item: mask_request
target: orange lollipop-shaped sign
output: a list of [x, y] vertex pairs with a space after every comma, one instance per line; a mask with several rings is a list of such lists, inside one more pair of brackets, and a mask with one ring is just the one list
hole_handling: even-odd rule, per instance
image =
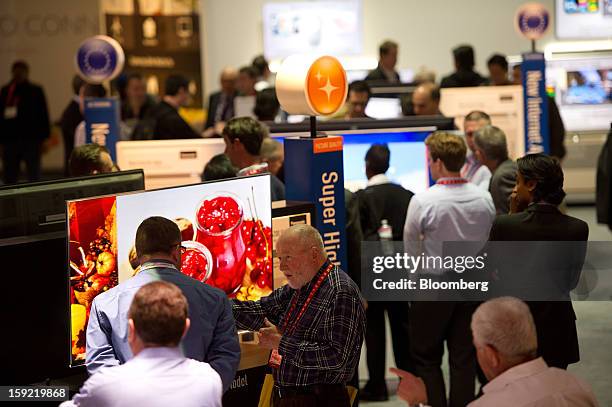
[[329, 56], [324, 56], [319, 58], [311, 65], [306, 78], [307, 86], [307, 94], [310, 104], [314, 111], [321, 115], [329, 115], [335, 113], [344, 103], [346, 99], [347, 85], [346, 74], [341, 64], [336, 58]]
[[283, 63], [277, 75], [276, 82], [276, 92], [280, 103], [284, 110], [291, 114], [312, 115], [330, 115], [338, 111], [345, 102], [348, 90], [346, 74], [340, 62], [332, 56], [324, 56], [317, 58], [296, 55], [287, 58]]

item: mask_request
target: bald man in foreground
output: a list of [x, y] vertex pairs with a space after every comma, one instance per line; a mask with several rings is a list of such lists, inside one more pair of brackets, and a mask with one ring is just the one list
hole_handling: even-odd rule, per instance
[[[488, 406], [505, 407], [551, 407], [562, 406], [593, 407], [599, 405], [589, 386], [565, 370], [549, 367], [541, 357], [537, 357], [537, 338], [535, 325], [528, 306], [521, 300], [511, 297], [502, 297], [490, 300], [480, 305], [473, 315], [471, 325], [474, 345], [476, 349], [478, 362], [489, 381], [483, 388], [483, 395], [468, 405], [470, 407], [484, 407]], [[407, 372], [391, 368], [401, 379], [397, 394], [410, 405], [427, 404], [427, 392], [423, 380]]]
[[258, 301], [241, 302], [234, 300], [232, 306], [238, 328], [258, 331], [259, 345], [273, 351], [268, 364], [273, 368], [274, 384], [271, 404], [275, 407], [319, 406], [350, 407], [350, 402], [345, 384], [352, 376], [358, 363], [365, 330], [365, 312], [357, 285], [341, 270], [329, 261], [319, 231], [308, 225], [295, 225], [282, 233], [276, 244], [276, 253], [280, 260], [280, 268], [288, 281], [287, 285], [277, 289], [270, 295]]
[[236, 87], [236, 83], [238, 76], [238, 70], [232, 67], [225, 67], [222, 71], [220, 77], [221, 90], [217, 92], [212, 93], [209, 98], [207, 119], [204, 128], [204, 137], [220, 137], [225, 123], [234, 117], [234, 98], [237, 94]]

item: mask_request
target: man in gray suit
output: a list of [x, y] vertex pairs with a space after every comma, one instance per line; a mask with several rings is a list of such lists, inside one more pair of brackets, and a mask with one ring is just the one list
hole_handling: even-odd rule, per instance
[[488, 125], [474, 133], [475, 155], [476, 159], [486, 166], [491, 171], [492, 175], [489, 186], [489, 192], [491, 193], [497, 214], [507, 214], [509, 211], [509, 199], [516, 182], [516, 176], [517, 166], [515, 162], [509, 158], [505, 133], [498, 127]]

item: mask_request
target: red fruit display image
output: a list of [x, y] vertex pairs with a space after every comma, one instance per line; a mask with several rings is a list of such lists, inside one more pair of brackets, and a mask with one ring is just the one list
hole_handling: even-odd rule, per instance
[[207, 282], [212, 270], [212, 257], [209, 250], [205, 246], [198, 242], [194, 241], [184, 241], [182, 244], [183, 250], [181, 254], [181, 272], [189, 276], [202, 282]]
[[197, 227], [196, 240], [208, 248], [212, 256], [212, 273], [206, 283], [221, 289], [229, 295], [235, 294], [240, 288], [245, 272], [245, 261], [246, 253], [245, 246], [241, 232], [241, 225], [243, 221], [243, 207], [238, 197], [229, 193], [220, 193], [215, 196], [206, 198], [201, 201], [197, 214], [196, 229]]
[[118, 284], [117, 258], [116, 239], [116, 205], [115, 196], [84, 201], [77, 201], [68, 203], [69, 237], [69, 266], [72, 340], [71, 363], [76, 364], [83, 363], [85, 358], [85, 332], [92, 301], [99, 294], [110, 289]]
[[240, 300], [256, 300], [271, 293], [273, 286], [272, 263], [272, 231], [270, 227], [263, 224], [261, 220], [257, 219], [251, 219], [243, 221], [241, 233], [246, 246], [246, 267], [247, 271], [240, 291], [236, 294], [236, 298]]

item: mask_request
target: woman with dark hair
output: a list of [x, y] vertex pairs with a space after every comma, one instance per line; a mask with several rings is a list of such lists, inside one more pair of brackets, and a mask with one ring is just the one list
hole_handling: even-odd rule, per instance
[[[489, 241], [527, 242], [519, 247], [514, 243], [490, 245], [503, 251], [497, 254], [488, 253], [491, 260], [501, 265], [500, 282], [505, 285], [519, 282], [531, 290], [530, 294], [518, 293], [525, 296], [535, 321], [538, 339], [538, 352], [550, 366], [566, 369], [568, 365], [580, 361], [575, 316], [568, 292], [575, 288], [579, 280], [586, 252], [586, 243], [589, 231], [588, 226], [584, 221], [561, 213], [557, 207], [565, 197], [563, 186], [564, 176], [558, 160], [545, 154], [527, 154], [517, 160], [517, 180], [510, 199], [510, 214], [498, 216], [493, 223], [489, 237]], [[549, 284], [540, 286], [536, 284], [543, 281]]]
[[518, 167], [516, 184], [510, 199], [510, 209], [511, 213], [523, 212], [530, 204], [540, 204], [542, 203], [557, 206], [563, 201], [565, 194], [563, 189], [564, 175], [558, 160], [545, 154], [539, 153], [537, 154], [528, 154], [517, 160], [517, 167]]

